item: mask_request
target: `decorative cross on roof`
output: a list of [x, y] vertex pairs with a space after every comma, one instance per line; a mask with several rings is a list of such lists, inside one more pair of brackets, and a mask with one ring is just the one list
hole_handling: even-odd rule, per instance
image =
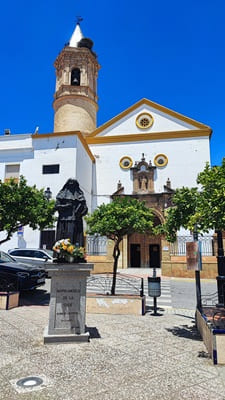
[[79, 26], [80, 24], [80, 22], [84, 20], [83, 19], [81, 16], [76, 16], [77, 20], [78, 21], [76, 21]]

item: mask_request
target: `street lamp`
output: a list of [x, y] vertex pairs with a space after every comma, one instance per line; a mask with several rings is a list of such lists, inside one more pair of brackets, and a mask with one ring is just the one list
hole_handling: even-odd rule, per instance
[[[200, 258], [198, 261], [198, 270], [195, 270], [195, 276], [196, 290], [197, 308], [201, 313], [202, 310], [201, 291], [200, 271], [201, 267], [199, 264], [201, 263], [201, 252], [200, 254]], [[196, 225], [193, 234], [193, 238], [195, 242], [198, 242], [198, 233]]]
[[216, 231], [217, 235], [218, 253], [217, 257], [218, 273], [217, 280], [218, 298], [218, 302], [217, 306], [222, 307], [224, 307], [225, 298], [225, 259], [223, 245], [223, 237], [221, 229]]
[[52, 197], [52, 193], [50, 189], [50, 187], [46, 187], [48, 188], [44, 191], [44, 195], [47, 201], [49, 201]]

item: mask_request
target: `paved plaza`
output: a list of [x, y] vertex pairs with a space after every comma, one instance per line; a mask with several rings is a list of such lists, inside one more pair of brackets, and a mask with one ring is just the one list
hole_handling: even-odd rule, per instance
[[[0, 344], [1, 348], [0, 367], [0, 400], [74, 400], [150, 400], [181, 400], [185, 399], [194, 400], [225, 400], [225, 366], [214, 366], [200, 337], [195, 327], [194, 320], [194, 310], [169, 308], [161, 308], [158, 316], [151, 315], [151, 310], [144, 316], [99, 315], [87, 314], [87, 326], [91, 334], [90, 343], [74, 344], [43, 345], [43, 332], [48, 320], [49, 309], [48, 304], [49, 296], [46, 292], [46, 302], [42, 301], [42, 306], [24, 302], [22, 306], [8, 311], [0, 311]], [[41, 378], [41, 385], [33, 387], [16, 385], [17, 381], [25, 377]], [[36, 295], [41, 289], [36, 289]], [[43, 301], [44, 295], [41, 290]]]

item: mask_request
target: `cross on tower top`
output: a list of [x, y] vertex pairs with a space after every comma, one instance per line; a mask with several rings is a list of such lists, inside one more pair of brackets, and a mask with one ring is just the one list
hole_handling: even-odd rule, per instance
[[79, 26], [81, 24], [79, 23], [83, 21], [83, 18], [80, 16], [76, 16], [77, 21], [76, 21]]

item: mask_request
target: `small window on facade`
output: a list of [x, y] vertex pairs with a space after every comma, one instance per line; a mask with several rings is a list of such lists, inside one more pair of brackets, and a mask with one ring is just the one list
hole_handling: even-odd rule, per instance
[[74, 68], [71, 72], [71, 85], [78, 86], [80, 86], [80, 70], [78, 68]]
[[11, 178], [13, 178], [17, 183], [19, 179], [20, 169], [20, 164], [12, 164], [10, 165], [6, 165], [5, 168], [5, 182], [6, 182]]
[[42, 168], [42, 173], [45, 174], [58, 174], [59, 172], [59, 164], [55, 164], [51, 165], [43, 165]]

